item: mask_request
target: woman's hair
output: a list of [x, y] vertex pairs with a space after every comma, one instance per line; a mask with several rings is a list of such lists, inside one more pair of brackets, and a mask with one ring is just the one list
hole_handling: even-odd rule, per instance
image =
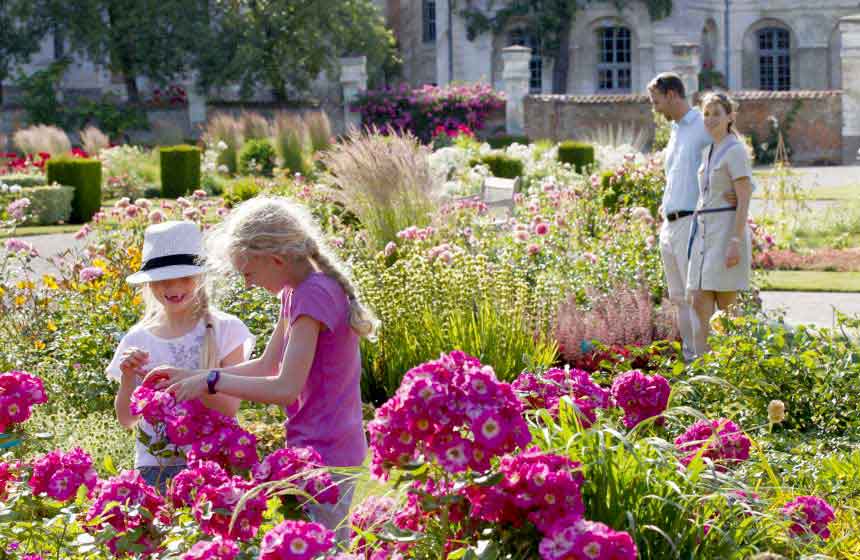
[[[717, 104], [721, 106], [727, 115], [732, 116], [737, 114], [738, 107], [738, 103], [725, 93], [721, 92], [709, 92], [702, 98], [701, 105], [702, 110], [711, 105]], [[727, 132], [732, 133], [739, 137], [741, 136], [734, 126], [734, 121], [733, 120], [728, 123]]]
[[[210, 309], [208, 291], [201, 275], [197, 275], [194, 293], [194, 315], [198, 320], [204, 318], [206, 322], [205, 336], [200, 357], [200, 368], [205, 369], [216, 368], [220, 366], [215, 340], [215, 332], [214, 319]], [[145, 327], [154, 323], [163, 309], [161, 304], [153, 292], [150, 281], [142, 285], [141, 293], [144, 304], [144, 316], [138, 324]]]
[[222, 273], [233, 270], [233, 260], [259, 255], [275, 255], [291, 259], [309, 259], [324, 273], [337, 281], [349, 299], [349, 319], [352, 330], [360, 336], [373, 339], [377, 325], [377, 319], [362, 303], [345, 267], [326, 245], [321, 232], [306, 209], [281, 197], [255, 197], [241, 204], [230, 213], [223, 222], [206, 234], [207, 267]]

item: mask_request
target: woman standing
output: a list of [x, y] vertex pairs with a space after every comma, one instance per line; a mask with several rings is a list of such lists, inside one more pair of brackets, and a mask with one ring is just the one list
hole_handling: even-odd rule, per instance
[[[702, 105], [706, 129], [713, 139], [713, 143], [706, 151], [699, 172], [700, 195], [696, 211], [693, 217], [688, 248], [689, 264], [687, 279], [687, 291], [692, 295], [694, 310], [699, 320], [699, 327], [695, 335], [697, 351], [706, 350], [710, 319], [716, 308], [727, 311], [736, 303], [738, 291], [749, 288], [751, 264], [751, 241], [747, 223], [752, 190], [750, 161], [745, 145], [734, 129], [736, 103], [723, 93], [711, 93], [705, 96]], [[737, 198], [736, 206], [726, 206], [726, 194], [733, 190]]]

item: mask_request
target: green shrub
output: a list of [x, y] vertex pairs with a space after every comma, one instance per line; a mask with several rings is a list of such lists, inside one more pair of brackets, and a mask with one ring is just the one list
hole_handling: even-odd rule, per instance
[[46, 167], [46, 179], [49, 184], [55, 183], [74, 187], [74, 197], [72, 203], [71, 222], [76, 223], [86, 223], [101, 208], [102, 165], [99, 160], [74, 157], [59, 157], [48, 160]]
[[237, 179], [226, 191], [223, 196], [225, 204], [229, 207], [233, 207], [246, 200], [248, 200], [258, 195], [262, 190], [262, 186], [252, 176], [247, 178]]
[[57, 185], [46, 186], [26, 187], [22, 189], [22, 196], [28, 198], [31, 204], [29, 208], [30, 215], [27, 224], [47, 225], [68, 222], [71, 216], [73, 199], [75, 191], [73, 187]]
[[0, 181], [8, 186], [17, 185], [25, 188], [30, 187], [43, 186], [48, 184], [44, 175], [38, 174], [31, 175], [29, 174], [10, 174], [0, 177]]
[[488, 166], [493, 176], [502, 178], [515, 179], [523, 175], [524, 169], [524, 165], [521, 160], [498, 153], [486, 155], [479, 159], [470, 161], [470, 165], [483, 164]]
[[514, 143], [527, 145], [530, 143], [530, 139], [526, 136], [522, 135], [500, 135], [489, 138], [486, 140], [492, 149], [498, 150], [506, 148]]
[[159, 148], [161, 165], [162, 196], [169, 198], [176, 198], [200, 188], [200, 169], [201, 153], [199, 148], [186, 145]]
[[239, 173], [245, 175], [260, 175], [268, 177], [272, 176], [275, 167], [277, 156], [276, 151], [270, 140], [266, 139], [253, 139], [246, 142], [239, 154]]
[[594, 147], [590, 144], [582, 142], [570, 141], [566, 141], [559, 144], [558, 153], [558, 158], [561, 163], [567, 163], [572, 165], [576, 169], [577, 173], [581, 173], [589, 167], [593, 165], [595, 161], [595, 154]]

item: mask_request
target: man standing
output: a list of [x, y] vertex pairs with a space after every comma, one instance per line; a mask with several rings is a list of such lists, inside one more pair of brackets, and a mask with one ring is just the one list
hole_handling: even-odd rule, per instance
[[677, 306], [678, 326], [682, 339], [684, 360], [690, 362], [704, 350], [695, 348], [694, 329], [698, 327], [686, 289], [688, 265], [687, 251], [690, 233], [691, 217], [696, 209], [699, 193], [698, 172], [702, 159], [702, 151], [713, 142], [705, 128], [702, 114], [696, 109], [691, 108], [685, 97], [685, 88], [679, 76], [673, 73], [661, 73], [648, 84], [648, 92], [654, 111], [662, 115], [672, 122], [672, 131], [665, 153], [666, 186], [663, 195], [661, 209], [663, 220], [660, 236], [660, 248], [670, 300]]

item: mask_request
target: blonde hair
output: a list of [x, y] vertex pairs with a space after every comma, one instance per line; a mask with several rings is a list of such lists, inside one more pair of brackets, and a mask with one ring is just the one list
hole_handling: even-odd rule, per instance
[[[701, 102], [701, 107], [703, 111], [707, 106], [715, 104], [720, 105], [728, 116], [732, 116], [737, 115], [739, 104], [728, 95], [722, 92], [708, 92], [703, 98]], [[734, 119], [728, 123], [727, 132], [734, 134], [739, 138], [743, 138], [734, 126]]]
[[324, 242], [322, 233], [306, 209], [281, 197], [255, 197], [241, 204], [230, 213], [223, 222], [206, 234], [207, 267], [221, 273], [233, 271], [233, 259], [261, 255], [273, 255], [294, 259], [309, 259], [324, 273], [339, 283], [349, 300], [349, 320], [351, 329], [361, 337], [373, 339], [378, 323], [372, 312], [363, 305], [345, 267]]
[[[201, 275], [195, 275], [196, 285], [194, 293], [194, 315], [197, 320], [203, 318], [206, 322], [204, 342], [201, 348], [200, 361], [200, 366], [203, 370], [220, 367], [216, 345], [214, 319], [210, 309], [208, 291]], [[164, 309], [154, 294], [150, 282], [141, 285], [141, 294], [144, 304], [144, 314], [138, 325], [144, 327], [154, 325]]]

